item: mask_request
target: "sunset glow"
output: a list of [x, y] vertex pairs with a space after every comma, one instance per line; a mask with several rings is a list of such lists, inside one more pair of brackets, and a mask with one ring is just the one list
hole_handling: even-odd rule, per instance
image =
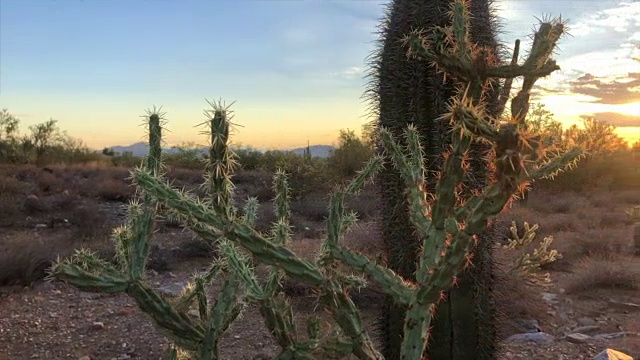
[[[383, 1], [195, 1], [188, 4], [177, 1], [147, 2], [116, 0], [107, 2], [87, 1], [44, 2], [36, 0], [1, 0], [0, 5], [0, 108], [6, 108], [21, 119], [23, 129], [51, 118], [57, 119], [61, 128], [96, 149], [117, 145], [127, 145], [144, 140], [139, 117], [148, 108], [162, 104], [169, 121], [166, 143], [205, 142], [193, 127], [202, 121], [202, 109], [206, 107], [205, 98], [235, 101], [236, 143], [263, 149], [300, 147], [308, 144], [333, 144], [341, 128], [359, 130], [366, 121], [367, 104], [362, 100], [365, 84], [366, 57], [373, 50], [377, 23], [383, 14]], [[640, 138], [640, 21], [640, 2], [601, 0], [577, 2], [522, 0], [495, 1], [504, 27], [500, 37], [507, 47], [518, 37], [528, 49], [528, 39], [537, 17], [560, 15], [569, 21], [570, 35], [563, 39], [555, 57], [562, 70], [538, 82], [533, 101], [544, 103], [564, 125], [579, 124], [584, 116], [593, 116], [618, 127], [618, 133], [630, 142]], [[210, 14], [224, 14], [212, 22]]]

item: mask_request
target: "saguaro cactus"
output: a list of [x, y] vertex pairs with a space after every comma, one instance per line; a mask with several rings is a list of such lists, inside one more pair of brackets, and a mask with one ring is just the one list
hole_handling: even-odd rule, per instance
[[[217, 103], [207, 115], [211, 145], [205, 200], [170, 187], [162, 177], [159, 151], [152, 151], [145, 164], [133, 171], [132, 179], [140, 191], [141, 205], [132, 202], [129, 224], [115, 233], [118, 261], [118, 267], [84, 250], [67, 260], [58, 261], [51, 269], [51, 275], [88, 291], [127, 293], [184, 354], [194, 359], [207, 360], [218, 359], [218, 340], [246, 305], [257, 305], [268, 329], [282, 348], [276, 359], [305, 359], [337, 357], [353, 354], [362, 359], [384, 359], [375, 347], [349, 294], [349, 289], [367, 285], [361, 277], [342, 272], [336, 262], [366, 276], [408, 311], [398, 320], [402, 325], [399, 359], [418, 360], [424, 355], [436, 306], [464, 269], [470, 266], [472, 250], [490, 218], [499, 213], [523, 184], [537, 178], [551, 176], [580, 157], [579, 149], [550, 158], [523, 128], [524, 117], [518, 116], [509, 122], [499, 123], [489, 120], [481, 103], [487, 82], [493, 78], [525, 77], [523, 89], [512, 103], [512, 114], [526, 114], [527, 94], [538, 77], [545, 76], [559, 68], [548, 58], [564, 28], [561, 22], [544, 23], [538, 32], [528, 59], [523, 65], [498, 66], [485, 49], [469, 42], [469, 16], [463, 0], [457, 0], [451, 8], [452, 26], [437, 29], [429, 36], [419, 32], [410, 33], [404, 40], [409, 56], [422, 57], [465, 84], [449, 103], [442, 119], [451, 123], [451, 151], [445, 160], [433, 191], [429, 191], [423, 150], [417, 126], [409, 125], [398, 137], [386, 128], [380, 128], [380, 139], [405, 184], [409, 221], [420, 244], [415, 277], [407, 278], [339, 244], [345, 232], [357, 219], [356, 214], [346, 212], [345, 197], [356, 195], [383, 167], [382, 156], [374, 156], [351, 182], [331, 195], [326, 237], [320, 254], [313, 262], [300, 258], [287, 247], [289, 232], [288, 188], [285, 174], [279, 171], [274, 178], [276, 222], [268, 233], [263, 234], [253, 228], [257, 203], [251, 198], [240, 212], [231, 200], [232, 185], [229, 180], [232, 156], [228, 146], [230, 119], [228, 108]], [[179, 298], [170, 301], [145, 282], [144, 273], [155, 210], [158, 205], [164, 206], [200, 236], [218, 246], [221, 257], [212, 261], [211, 269], [197, 275]], [[334, 326], [322, 333], [318, 318], [310, 317], [306, 336], [296, 332], [291, 306], [279, 287], [282, 275], [314, 287], [319, 303], [331, 317]], [[491, 150], [487, 157], [493, 165], [492, 180], [469, 197], [463, 197], [459, 190], [470, 170], [466, 160], [474, 140], [490, 144]], [[270, 268], [267, 277], [259, 280], [246, 252]], [[211, 302], [205, 289], [216, 278], [223, 286]], [[151, 134], [159, 134], [160, 115], [150, 114]], [[190, 306], [197, 307], [199, 316], [195, 318], [187, 313]], [[159, 138], [150, 135], [151, 146], [159, 148]]]
[[[457, 79], [445, 78], [445, 73], [439, 72], [425, 59], [407, 56], [407, 50], [402, 41], [413, 29], [428, 29], [450, 25], [452, 18], [448, 15], [454, 0], [395, 0], [390, 2], [380, 33], [379, 46], [371, 56], [370, 83], [366, 95], [371, 99], [375, 126], [388, 128], [397, 137], [409, 123], [417, 128], [425, 148], [426, 188], [434, 194], [445, 156], [451, 145], [450, 132], [453, 126], [439, 118], [447, 112], [448, 101], [457, 93], [461, 84]], [[482, 241], [473, 249], [474, 267], [467, 269], [456, 286], [446, 294], [447, 301], [440, 304], [436, 313], [429, 350], [431, 357], [435, 359], [489, 359], [493, 357], [496, 329], [491, 289], [492, 283], [492, 231], [488, 229], [480, 234]], [[420, 250], [420, 244], [410, 223], [409, 212], [404, 194], [406, 187], [398, 170], [388, 166], [381, 174], [379, 184], [383, 200], [382, 227], [386, 257], [390, 268], [406, 278], [413, 278], [416, 270], [416, 256]], [[488, 0], [470, 0], [465, 3], [471, 15], [469, 41], [485, 48], [493, 56], [497, 56], [496, 23]], [[380, 325], [387, 358], [398, 358], [404, 308], [388, 299]], [[464, 182], [466, 197], [486, 185], [489, 168], [485, 153], [491, 148], [481, 142], [470, 145], [468, 161], [471, 169]], [[494, 80], [491, 88], [486, 89], [482, 103], [488, 120], [499, 117], [504, 107], [504, 99], [500, 99], [500, 85]]]

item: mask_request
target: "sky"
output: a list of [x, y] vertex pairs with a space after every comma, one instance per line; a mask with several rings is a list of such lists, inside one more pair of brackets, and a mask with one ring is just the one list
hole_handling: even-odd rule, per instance
[[[170, 146], [186, 142], [207, 143], [195, 126], [204, 120], [203, 110], [209, 108], [206, 99], [234, 102], [236, 130], [234, 144], [262, 149], [286, 149], [315, 144], [336, 143], [340, 128], [359, 131], [368, 118], [364, 99], [366, 58], [374, 48], [375, 32], [387, 1], [361, 0], [153, 0], [0, 0], [0, 106], [20, 118], [23, 132], [30, 125], [56, 118], [60, 127], [94, 149], [145, 141], [141, 115], [154, 106], [162, 106], [168, 120], [166, 141]], [[495, 0], [503, 26], [500, 40], [511, 45], [519, 37], [528, 49], [528, 38], [537, 23], [536, 17], [561, 15], [568, 20], [571, 35], [563, 39], [555, 57], [562, 70], [538, 82], [535, 101], [543, 103], [566, 125], [579, 123], [584, 116], [594, 116], [617, 126], [619, 134], [627, 139], [640, 138], [640, 2], [612, 0]]]

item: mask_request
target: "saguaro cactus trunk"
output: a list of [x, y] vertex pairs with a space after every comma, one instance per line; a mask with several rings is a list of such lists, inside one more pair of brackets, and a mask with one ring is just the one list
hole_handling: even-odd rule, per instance
[[[398, 137], [408, 124], [414, 124], [421, 135], [420, 139], [425, 149], [425, 166], [427, 170], [427, 191], [433, 195], [446, 152], [451, 144], [449, 124], [439, 118], [447, 109], [447, 103], [456, 93], [458, 84], [445, 78], [425, 61], [407, 57], [407, 50], [400, 41], [413, 29], [427, 29], [448, 25], [452, 0], [396, 0], [389, 4], [380, 31], [379, 46], [370, 59], [370, 83], [366, 95], [371, 99], [375, 126], [387, 128]], [[447, 301], [437, 307], [428, 350], [430, 359], [488, 359], [493, 357], [495, 340], [494, 312], [491, 294], [492, 272], [491, 234], [488, 228], [473, 253], [473, 266], [461, 276], [457, 286], [447, 293]], [[412, 279], [416, 271], [416, 260], [420, 244], [410, 223], [405, 193], [405, 184], [395, 167], [386, 167], [379, 176], [383, 208], [382, 226], [385, 251], [389, 267], [405, 278]], [[471, 41], [498, 50], [495, 19], [488, 0], [470, 0], [468, 4], [471, 15]], [[388, 359], [399, 359], [399, 354], [405, 309], [390, 300], [386, 304], [380, 325], [383, 336], [384, 355]], [[473, 144], [469, 155], [470, 175], [466, 180], [466, 192], [481, 188], [486, 184], [487, 168], [483, 153], [489, 148], [479, 144]], [[495, 117], [503, 111], [504, 103], [500, 98], [498, 83], [487, 95], [485, 105], [488, 114]]]

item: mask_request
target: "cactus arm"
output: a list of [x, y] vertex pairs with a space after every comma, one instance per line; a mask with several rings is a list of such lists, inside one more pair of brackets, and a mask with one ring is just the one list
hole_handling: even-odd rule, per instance
[[532, 180], [543, 178], [552, 178], [560, 172], [568, 168], [573, 168], [577, 162], [579, 160], [584, 157], [585, 153], [583, 149], [575, 148], [566, 152], [543, 164], [534, 170], [529, 172], [529, 176]]
[[328, 304], [334, 320], [351, 340], [353, 354], [361, 359], [382, 360], [384, 359], [380, 353], [375, 349], [372, 342], [364, 328], [358, 311], [355, 305], [351, 299], [341, 288], [339, 284], [331, 279], [331, 290], [324, 293], [321, 298], [324, 303]]
[[367, 257], [358, 254], [348, 249], [339, 246], [338, 240], [342, 232], [340, 224], [344, 210], [344, 192], [336, 191], [331, 196], [331, 204], [329, 217], [327, 223], [327, 238], [323, 246], [325, 250], [325, 255], [320, 259], [319, 263], [327, 269], [331, 269], [333, 260], [336, 259], [341, 261], [355, 269], [365, 273], [372, 277], [373, 280], [382, 285], [383, 289], [391, 295], [398, 301], [404, 303], [409, 301], [411, 290], [402, 278], [394, 273], [390, 270], [373, 263]]
[[225, 280], [222, 287], [210, 312], [210, 316], [204, 317], [207, 321], [202, 341], [198, 349], [200, 360], [211, 360], [218, 359], [218, 345], [221, 336], [231, 323], [240, 313], [243, 307], [243, 303], [236, 303], [239, 290], [239, 280], [236, 273], [232, 272]]
[[204, 274], [196, 276], [196, 278], [190, 283], [186, 285], [179, 297], [175, 302], [174, 305], [177, 311], [186, 312], [189, 308], [197, 295], [196, 290], [196, 286], [195, 284], [198, 278], [202, 278], [202, 282], [205, 284], [210, 284], [213, 278], [222, 272], [224, 264], [220, 261], [214, 261], [209, 268]]
[[89, 271], [79, 265], [67, 261], [54, 264], [51, 269], [51, 273], [61, 280], [65, 281], [69, 283], [83, 291], [113, 293], [125, 292], [129, 285], [129, 281], [123, 278], [121, 274], [115, 275], [106, 273], [97, 273], [93, 271]]
[[[395, 166], [399, 169], [400, 173], [404, 176], [406, 182], [410, 184], [408, 197], [410, 209], [410, 219], [422, 236], [427, 236], [427, 230], [431, 225], [431, 219], [429, 215], [431, 213], [431, 209], [427, 201], [426, 194], [423, 187], [424, 181], [424, 171], [417, 169], [414, 171], [410, 161], [403, 153], [398, 143], [394, 140], [391, 132], [386, 129], [382, 128], [380, 132], [382, 142], [387, 150], [390, 154]], [[434, 242], [429, 242], [426, 252], [436, 253], [430, 250]], [[414, 126], [409, 126], [405, 133], [415, 131]], [[415, 147], [411, 146], [414, 152]], [[418, 154], [413, 155], [418, 156]]]
[[136, 281], [128, 287], [127, 292], [136, 302], [140, 308], [142, 310], [153, 318], [157, 327], [163, 330], [174, 341], [180, 346], [190, 350], [196, 350], [198, 346], [198, 342], [194, 339], [202, 339], [204, 332], [203, 326], [198, 325], [194, 325], [191, 319], [184, 313], [177, 312], [168, 301], [163, 298], [155, 291], [146, 285]]
[[211, 225], [215, 230], [229, 239], [240, 244], [254, 254], [261, 261], [269, 265], [281, 266], [284, 271], [291, 277], [315, 286], [321, 286], [324, 280], [322, 273], [310, 262], [300, 259], [290, 250], [283, 246], [275, 245], [249, 226], [242, 223], [227, 223], [217, 214], [207, 209], [205, 205], [196, 202], [173, 189], [167, 184], [157, 179], [144, 170], [140, 169], [134, 173], [134, 181], [141, 187], [158, 199], [158, 201], [174, 209], [185, 217], [191, 217], [201, 223]]
[[245, 203], [244, 209], [243, 213], [244, 213], [242, 220], [246, 223], [250, 225], [252, 225], [255, 223], [256, 217], [257, 212], [259, 205], [257, 198], [253, 197], [249, 197]]
[[208, 120], [200, 125], [206, 128], [202, 133], [210, 137], [209, 158], [207, 165], [207, 172], [204, 186], [206, 187], [210, 199], [211, 205], [216, 212], [222, 216], [229, 218], [233, 216], [234, 209], [232, 205], [232, 199], [234, 187], [230, 177], [237, 166], [237, 160], [235, 154], [230, 150], [228, 145], [231, 128], [231, 121], [233, 118], [233, 114], [230, 108], [233, 104], [227, 105], [220, 101], [212, 101], [206, 100], [211, 107], [210, 111], [205, 109], [204, 114]]
[[[499, 105], [498, 109], [496, 113], [501, 115], [506, 107], [506, 104], [509, 98], [514, 78], [507, 77], [502, 88], [500, 89], [499, 100], [498, 99]], [[518, 38], [515, 42], [514, 49], [512, 56], [512, 59], [510, 65], [517, 65], [519, 55], [520, 47], [520, 41]]]
[[[130, 209], [138, 214], [132, 214], [132, 219], [131, 223], [133, 233], [131, 238], [122, 238], [122, 240], [127, 240], [129, 260], [128, 267], [130, 278], [138, 280], [144, 276], [146, 265], [150, 247], [149, 243], [153, 233], [155, 225], [156, 211], [152, 198], [147, 194], [143, 193], [140, 207], [134, 206]], [[155, 176], [160, 176], [162, 149], [161, 151], [162, 129], [164, 118], [164, 113], [160, 113], [160, 109], [147, 110], [147, 116], [144, 117], [148, 127], [149, 151], [143, 166]]]
[[330, 251], [334, 257], [348, 265], [355, 270], [369, 275], [373, 281], [380, 285], [383, 291], [391, 296], [398, 302], [402, 304], [408, 304], [416, 285], [406, 282], [403, 278], [386, 268], [372, 262], [365, 256], [356, 253], [348, 249], [340, 247], [333, 247]]
[[283, 350], [280, 356], [282, 358], [294, 358], [292, 354], [296, 354], [296, 343], [294, 338], [295, 330], [293, 319], [292, 307], [282, 293], [260, 301], [259, 310], [265, 321], [267, 327]]

